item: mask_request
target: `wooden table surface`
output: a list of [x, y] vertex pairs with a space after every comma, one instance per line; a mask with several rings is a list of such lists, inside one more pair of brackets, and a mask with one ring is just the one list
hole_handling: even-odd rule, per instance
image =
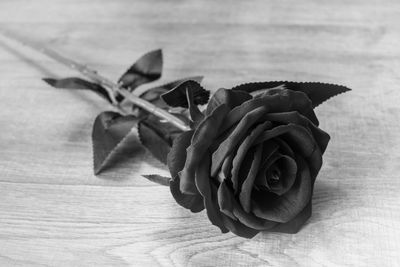
[[42, 82], [41, 77], [68, 77], [76, 73], [29, 49], [0, 36], [0, 266], [314, 266], [400, 266], [400, 89], [400, 2], [396, 0], [316, 1], [166, 1], [36, 0], [0, 0], [0, 26], [36, 39], [74, 59], [86, 63], [114, 80], [140, 55], [153, 49], [163, 48], [165, 61], [162, 82], [193, 75], [205, 75], [204, 85], [212, 90], [251, 81], [279, 80], [318, 81], [343, 84], [354, 90], [331, 100], [316, 109], [322, 128], [333, 137], [324, 158], [324, 165], [317, 180], [313, 200], [313, 216], [297, 235], [261, 233], [250, 241], [230, 234], [223, 235], [210, 224], [204, 212], [194, 215], [176, 204], [168, 189], [145, 180], [139, 174], [167, 174], [167, 170], [141, 148], [97, 178], [92, 171], [91, 127], [97, 114], [111, 107], [92, 92], [55, 89]]

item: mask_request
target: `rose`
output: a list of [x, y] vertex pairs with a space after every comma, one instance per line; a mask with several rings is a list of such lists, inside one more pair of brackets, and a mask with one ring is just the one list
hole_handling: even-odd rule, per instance
[[210, 221], [224, 232], [230, 231], [240, 236], [250, 238], [262, 231], [296, 233], [311, 215], [311, 201], [314, 183], [322, 164], [322, 156], [329, 140], [329, 135], [318, 128], [318, 121], [313, 110], [311, 101], [305, 93], [281, 88], [273, 88], [254, 96], [244, 91], [220, 89], [211, 98], [204, 115], [192, 131], [185, 132], [175, 139], [168, 157], [168, 166], [172, 177], [170, 188], [177, 203], [193, 212], [199, 212], [205, 208]]

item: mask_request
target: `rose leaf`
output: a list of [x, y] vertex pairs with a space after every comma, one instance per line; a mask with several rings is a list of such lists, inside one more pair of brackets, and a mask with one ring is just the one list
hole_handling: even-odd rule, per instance
[[209, 91], [204, 89], [198, 82], [191, 80], [187, 80], [177, 86], [173, 89], [161, 95], [161, 97], [169, 106], [174, 107], [181, 107], [186, 108], [188, 107], [188, 103], [186, 95], [187, 90], [190, 90], [193, 96], [193, 101], [195, 105], [202, 105], [207, 103], [209, 99], [210, 93]]
[[147, 90], [140, 95], [140, 97], [146, 100], [151, 102], [160, 98], [160, 95], [169, 91], [173, 89], [182, 83], [189, 80], [193, 80], [199, 83], [201, 83], [203, 76], [192, 76], [194, 77], [189, 77], [173, 81], [162, 85], [147, 89]]
[[170, 185], [171, 178], [155, 174], [151, 174], [153, 175], [142, 175], [142, 176], [150, 181], [157, 183], [161, 185], [168, 186]]
[[97, 93], [111, 103], [112, 103], [107, 91], [105, 88], [98, 84], [90, 82], [86, 80], [76, 77], [70, 77], [68, 78], [61, 79], [47, 78], [43, 78], [44, 81], [50, 85], [56, 88], [73, 89], [86, 89], [91, 90]]
[[144, 147], [157, 159], [162, 163], [167, 164], [167, 156], [171, 149], [171, 145], [168, 141], [165, 135], [162, 135], [157, 129], [159, 128], [154, 127], [154, 123], [153, 126], [150, 121], [143, 120], [139, 122], [138, 127], [139, 139]]
[[196, 125], [197, 124], [204, 118], [204, 114], [200, 111], [198, 107], [194, 102], [194, 100], [193, 91], [188, 88], [190, 87], [186, 87], [186, 93], [188, 105], [188, 108], [191, 121]]
[[118, 81], [124, 89], [125, 87], [130, 91], [132, 91], [140, 85], [159, 79], [161, 77], [163, 61], [162, 53], [161, 48], [147, 53], [142, 56], [122, 75]]
[[107, 111], [99, 114], [96, 118], [93, 127], [92, 135], [93, 151], [94, 173], [98, 174], [105, 169], [113, 156], [115, 154], [128, 138], [132, 132], [132, 130], [137, 124], [137, 118], [131, 115], [123, 116], [117, 112]]
[[[174, 88], [185, 81], [189, 80], [193, 80], [198, 82], [199, 83], [202, 81], [203, 77], [201, 76], [193, 76], [195, 77], [190, 77], [174, 81], [155, 87], [147, 89], [147, 90], [140, 95], [140, 97], [152, 103], [160, 108], [165, 109], [169, 109], [170, 107], [162, 100], [160, 96], [165, 93]], [[139, 112], [143, 113], [147, 113], [142, 110]]]
[[337, 95], [352, 90], [344, 86], [333, 84], [324, 83], [316, 82], [299, 82], [277, 81], [272, 81], [270, 82], [265, 82], [249, 83], [240, 85], [232, 88], [232, 90], [237, 90], [246, 91], [250, 93], [255, 92], [253, 93], [260, 92], [273, 88], [280, 87], [288, 89], [295, 91], [299, 91], [303, 92], [308, 95], [308, 96], [312, 102], [313, 108], [317, 107], [319, 105], [330, 98]]

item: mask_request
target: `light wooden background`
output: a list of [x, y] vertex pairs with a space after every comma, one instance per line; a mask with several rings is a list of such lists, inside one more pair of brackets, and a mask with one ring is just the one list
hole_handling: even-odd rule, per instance
[[0, 266], [313, 266], [400, 266], [400, 88], [400, 2], [371, 0], [339, 1], [174, 1], [28, 0], [0, 0], [0, 22], [2, 26], [41, 41], [75, 59], [88, 64], [114, 80], [140, 55], [152, 49], [164, 48], [165, 68], [162, 82], [193, 75], [205, 75], [204, 85], [212, 90], [250, 81], [278, 80], [319, 81], [343, 84], [354, 89], [350, 93], [336, 97], [317, 109], [322, 128], [331, 134], [332, 139], [324, 158], [324, 165], [315, 187], [313, 216], [297, 235], [261, 233], [250, 241], [230, 234], [223, 235], [209, 223], [204, 213], [192, 214], [176, 204], [167, 188], [153, 184], [142, 178], [140, 174], [167, 173], [166, 169], [139, 148], [130, 157], [99, 177], [92, 174], [91, 128], [96, 114], [110, 108], [96, 95], [89, 92], [60, 90], [49, 87], [41, 81], [42, 77], [67, 77], [75, 73], [45, 57], [0, 36]]

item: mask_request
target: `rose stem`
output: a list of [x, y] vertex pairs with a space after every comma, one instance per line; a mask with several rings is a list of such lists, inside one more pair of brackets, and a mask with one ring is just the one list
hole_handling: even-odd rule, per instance
[[181, 120], [168, 112], [141, 98], [131, 93], [116, 83], [113, 82], [107, 78], [97, 73], [97, 71], [93, 70], [85, 65], [74, 61], [65, 57], [53, 50], [47, 48], [40, 44], [27, 39], [28, 38], [23, 37], [0, 28], [0, 33], [4, 36], [20, 43], [49, 57], [59, 63], [79, 72], [93, 81], [104, 86], [108, 93], [112, 101], [112, 104], [120, 108], [115, 99], [115, 94], [116, 92], [123, 96], [127, 100], [150, 113], [174, 125], [178, 128], [184, 131], [190, 130], [190, 127]]

